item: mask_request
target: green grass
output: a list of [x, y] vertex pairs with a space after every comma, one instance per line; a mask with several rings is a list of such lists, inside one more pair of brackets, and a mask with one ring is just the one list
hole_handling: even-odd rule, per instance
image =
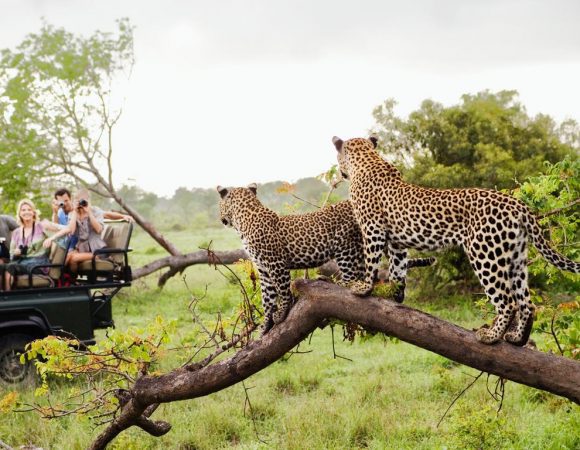
[[[245, 407], [245, 393], [241, 384], [203, 398], [162, 405], [152, 417], [170, 422], [173, 428], [167, 435], [155, 439], [139, 429], [131, 429], [121, 434], [109, 448], [122, 450], [141, 449], [330, 449], [359, 448], [385, 449], [580, 449], [580, 411], [577, 405], [558, 397], [510, 382], [506, 384], [503, 408], [488, 395], [485, 376], [457, 402], [441, 425], [436, 427], [446, 408], [478, 372], [406, 343], [396, 343], [377, 335], [365, 341], [342, 342], [340, 329], [335, 329], [336, 359], [333, 354], [331, 333], [328, 327], [314, 333], [311, 341], [300, 344], [301, 353], [277, 362], [245, 381], [252, 407], [251, 413]], [[192, 294], [201, 298], [200, 309], [208, 318], [216, 313], [231, 314], [238, 302], [237, 289], [210, 266], [195, 266], [185, 270], [184, 277], [192, 292], [188, 291], [181, 277], [174, 277], [161, 292], [155, 288], [155, 275], [141, 280], [114, 299], [114, 311], [117, 327], [122, 330], [130, 326], [142, 326], [158, 315], [176, 322], [177, 328], [171, 345], [178, 346], [188, 342], [194, 329], [188, 307]], [[95, 429], [87, 418], [68, 417], [57, 420], [43, 420], [33, 413], [2, 412], [0, 407], [0, 439], [13, 447], [30, 444], [49, 449], [85, 449], [102, 428]], [[415, 291], [407, 299], [410, 305], [468, 328], [482, 324], [481, 314], [466, 295], [423, 302]], [[236, 248], [240, 242], [227, 229], [215, 229], [205, 234], [201, 231], [168, 232], [167, 237], [184, 251], [195, 251], [199, 245], [214, 239], [221, 249]], [[156, 247], [144, 234], [137, 233], [133, 242], [132, 264], [137, 266], [162, 254], [149, 249]], [[187, 354], [181, 350], [166, 353], [159, 365], [165, 369], [179, 366]], [[31, 403], [35, 400], [30, 388], [19, 388], [20, 403]], [[61, 383], [54, 390], [56, 402], [69, 383], [81, 384], [75, 380]], [[493, 391], [496, 377], [489, 377], [489, 386]]]

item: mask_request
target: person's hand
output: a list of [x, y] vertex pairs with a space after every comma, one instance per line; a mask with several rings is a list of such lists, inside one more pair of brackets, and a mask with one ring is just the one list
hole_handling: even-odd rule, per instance
[[48, 238], [44, 240], [43, 244], [42, 244], [44, 248], [50, 248], [52, 244], [53, 241], [52, 238]]
[[123, 215], [123, 220], [128, 221], [126, 222], [131, 222], [131, 223], [135, 222], [134, 218], [130, 215]]
[[83, 211], [88, 214], [91, 212], [90, 205], [89, 201], [86, 199], [80, 199], [77, 203], [77, 210], [82, 211]]
[[19, 247], [15, 248], [13, 252], [13, 256], [19, 256], [21, 255], [21, 251]]
[[51, 205], [53, 213], [54, 214], [58, 214], [58, 211], [60, 207], [60, 203], [55, 199], [54, 198]]

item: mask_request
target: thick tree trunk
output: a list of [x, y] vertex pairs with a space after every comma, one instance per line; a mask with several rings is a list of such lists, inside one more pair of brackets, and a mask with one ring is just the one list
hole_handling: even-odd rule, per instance
[[393, 301], [373, 297], [363, 298], [352, 295], [348, 290], [324, 281], [296, 280], [294, 284], [301, 297], [282, 324], [275, 326], [265, 337], [252, 342], [228, 359], [200, 368], [180, 368], [162, 376], [146, 376], [137, 380], [120, 415], [97, 439], [91, 448], [96, 449], [102, 448], [123, 430], [134, 425], [158, 436], [171, 428], [166, 422], [152, 422], [145, 413], [148, 406], [160, 403], [190, 399], [210, 394], [228, 387], [245, 379], [276, 361], [299, 343], [327, 318], [334, 318], [358, 324], [382, 332], [431, 351], [468, 366], [565, 397], [580, 404], [580, 363], [570, 359], [516, 346], [503, 342], [490, 346], [477, 342], [474, 333]]

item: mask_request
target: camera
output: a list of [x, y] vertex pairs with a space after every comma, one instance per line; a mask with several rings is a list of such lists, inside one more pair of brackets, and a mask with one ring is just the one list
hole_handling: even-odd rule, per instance
[[88, 204], [87, 200], [83, 199], [81, 199], [78, 203], [79, 207], [86, 207]]
[[21, 245], [23, 244], [19, 245], [20, 255], [22, 257], [27, 255], [28, 249], [28, 245]]
[[63, 208], [64, 206], [64, 202], [59, 202], [58, 204], [59, 208]]

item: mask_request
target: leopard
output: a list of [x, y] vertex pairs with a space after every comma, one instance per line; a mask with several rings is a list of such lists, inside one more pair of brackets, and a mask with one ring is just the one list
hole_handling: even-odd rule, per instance
[[[347, 286], [363, 277], [364, 272], [363, 249], [363, 240], [355, 218], [351, 202], [347, 200], [325, 206], [314, 212], [299, 214], [281, 215], [263, 205], [257, 196], [257, 184], [253, 183], [245, 187], [237, 187], [229, 188], [218, 186], [220, 219], [224, 226], [234, 228], [240, 237], [244, 247], [258, 270], [264, 317], [262, 328], [262, 335], [267, 333], [274, 325], [283, 322], [294, 302], [294, 298], [291, 291], [291, 270], [316, 268], [332, 260], [336, 260], [339, 278], [337, 283]], [[436, 260], [432, 257], [408, 259], [406, 268], [429, 266]], [[401, 266], [400, 255], [394, 253], [387, 269], [387, 280], [392, 266]], [[404, 286], [396, 284], [395, 299], [401, 303], [404, 299]]]
[[[476, 331], [476, 337], [481, 343], [494, 344], [502, 339], [515, 345], [522, 346], [527, 343], [533, 326], [535, 308], [531, 300], [528, 285], [528, 239], [532, 242], [541, 255], [549, 262], [560, 269], [576, 273], [580, 273], [580, 264], [569, 259], [552, 249], [544, 237], [536, 216], [524, 203], [509, 195], [495, 190], [478, 188], [444, 189], [429, 188], [405, 182], [399, 170], [377, 152], [377, 138], [355, 138], [344, 141], [335, 136], [332, 141], [337, 152], [338, 171], [349, 183], [349, 196], [363, 237], [365, 270], [363, 278], [351, 284], [352, 293], [362, 296], [369, 295], [375, 282], [380, 258], [384, 247], [403, 256], [408, 249], [430, 251], [455, 246], [463, 249], [489, 301], [495, 309], [495, 316], [491, 325], [484, 325]], [[406, 274], [405, 258], [396, 258], [392, 270], [394, 277], [404, 278]]]

